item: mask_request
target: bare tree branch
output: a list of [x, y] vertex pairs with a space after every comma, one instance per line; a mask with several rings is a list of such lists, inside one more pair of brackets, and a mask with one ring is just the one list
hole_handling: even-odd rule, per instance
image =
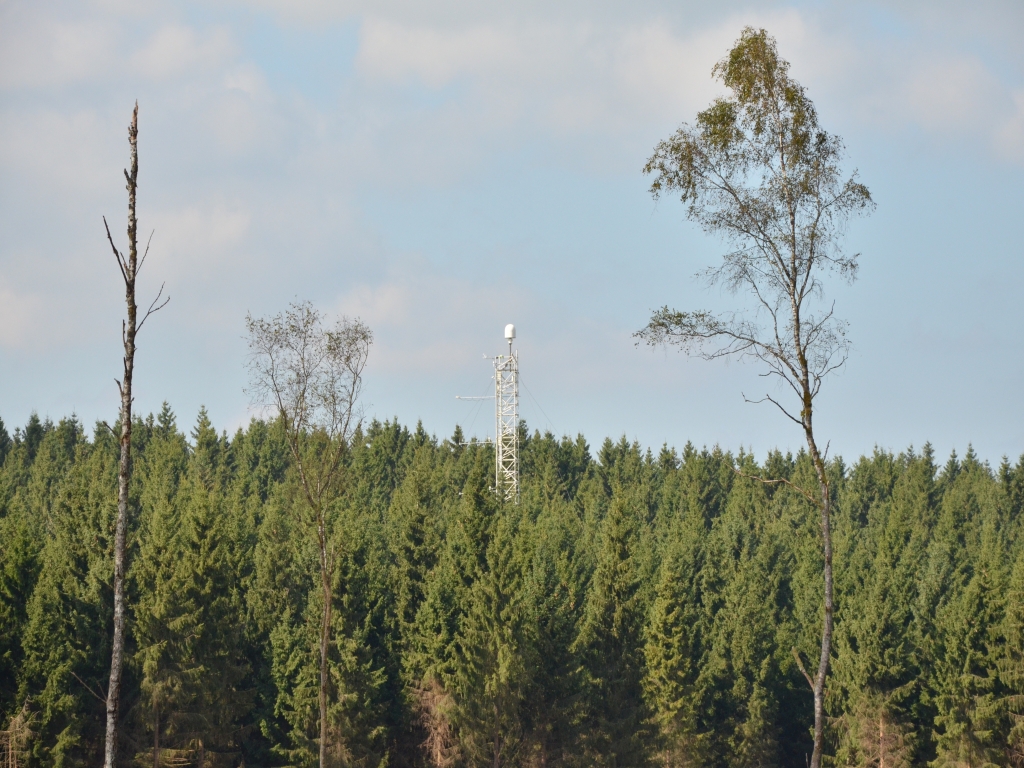
[[163, 292], [164, 284], [162, 283], [157, 295], [146, 312], [139, 324], [137, 330], [139, 332], [150, 315], [164, 308], [170, 302], [170, 296], [167, 296], [163, 302], [157, 306], [157, 304]]
[[69, 670], [70, 673], [85, 689], [89, 693], [102, 703], [106, 703], [107, 695], [101, 695], [97, 693], [76, 674], [72, 671]]
[[780, 478], [774, 479], [745, 473], [734, 467], [733, 468], [734, 474], [744, 478], [756, 481], [766, 485], [786, 485], [794, 490], [806, 499], [813, 505], [817, 507], [819, 504], [819, 499], [805, 489], [784, 478]]
[[155, 228], [151, 233], [147, 241], [147, 244], [141, 259], [136, 270], [136, 278], [141, 270], [144, 264], [149, 251], [153, 235], [155, 234]]
[[103, 220], [105, 226], [107, 237], [116, 259], [123, 278], [125, 283], [128, 284], [128, 275], [126, 270], [126, 266], [123, 255], [119, 251], [113, 242], [109, 227], [104, 215]]
[[767, 401], [773, 404], [789, 419], [799, 426], [802, 426], [802, 421], [791, 414], [789, 412], [785, 407], [768, 395], [759, 400], [751, 400], [741, 393], [741, 395], [745, 402], [752, 404], [759, 404]]
[[808, 673], [805, 668], [797, 648], [793, 645], [792, 650], [792, 654], [796, 662], [799, 669], [808, 683], [812, 691], [814, 690], [814, 681]]

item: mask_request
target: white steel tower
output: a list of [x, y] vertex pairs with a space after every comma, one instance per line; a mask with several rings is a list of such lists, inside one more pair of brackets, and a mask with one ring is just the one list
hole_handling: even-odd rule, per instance
[[518, 425], [519, 421], [518, 398], [518, 352], [512, 353], [512, 343], [516, 336], [515, 325], [508, 324], [505, 328], [505, 336], [509, 346], [509, 352], [507, 356], [500, 355], [494, 358], [495, 374], [496, 428], [495, 446], [496, 450], [496, 487], [506, 500], [519, 503], [519, 438]]

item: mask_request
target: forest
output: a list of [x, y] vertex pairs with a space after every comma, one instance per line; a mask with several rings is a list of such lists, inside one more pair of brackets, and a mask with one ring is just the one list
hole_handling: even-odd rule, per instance
[[[328, 507], [339, 565], [333, 572], [328, 694], [329, 762], [339, 766], [804, 766], [811, 748], [812, 702], [807, 673], [820, 647], [822, 596], [818, 509], [797, 490], [816, 482], [808, 455], [664, 447], [656, 453], [624, 438], [600, 444], [521, 429], [521, 500], [513, 505], [494, 492], [494, 448], [455, 433], [443, 439], [389, 420], [361, 424], [343, 449], [341, 490]], [[282, 422], [255, 420], [232, 436], [217, 431], [203, 409], [190, 429], [167, 407], [135, 422], [128, 540], [127, 631], [119, 762], [126, 766], [313, 766], [317, 764], [320, 591], [316, 544], [298, 524], [302, 498]], [[836, 611], [828, 685], [826, 764], [841, 766], [1006, 766], [1024, 762], [1024, 459], [993, 468], [969, 450], [942, 463], [928, 445], [896, 454], [880, 449], [851, 463], [831, 457]], [[102, 760], [112, 612], [112, 538], [117, 507], [118, 425], [97, 424], [91, 437], [74, 416], [55, 423], [34, 417], [11, 433], [0, 421], [0, 715], [4, 766], [97, 766]]]

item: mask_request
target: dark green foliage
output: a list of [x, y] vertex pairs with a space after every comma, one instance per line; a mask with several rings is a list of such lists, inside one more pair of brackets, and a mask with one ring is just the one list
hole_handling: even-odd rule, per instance
[[[813, 668], [821, 623], [820, 550], [815, 510], [795, 489], [749, 479], [756, 476], [814, 485], [809, 457], [771, 452], [760, 465], [749, 454], [664, 446], [656, 455], [624, 440], [603, 442], [594, 459], [586, 442], [535, 433], [523, 439], [522, 503], [503, 506], [493, 491], [492, 447], [435, 438], [388, 421], [360, 429], [345, 455], [350, 481], [330, 509], [338, 556], [329, 660], [329, 756], [339, 766], [803, 766], [810, 748], [811, 708], [799, 662]], [[312, 766], [317, 762], [320, 600], [316, 546], [296, 526], [300, 490], [280, 425], [254, 421], [231, 438], [217, 433], [204, 411], [186, 436], [167, 405], [158, 415], [136, 422], [130, 603], [123, 766]], [[896, 455], [878, 451], [848, 467], [834, 460], [837, 622], [828, 699], [830, 758], [836, 766], [1013, 765], [1024, 756], [1024, 462], [992, 470], [969, 451], [938, 467], [928, 446]], [[88, 440], [74, 417], [56, 424], [33, 417], [8, 445], [0, 473], [0, 730], [20, 713], [31, 722], [30, 766], [83, 766], [100, 760], [111, 615], [110, 547], [115, 501], [117, 445], [104, 425]]]
[[[112, 611], [112, 567], [109, 555], [116, 504], [116, 453], [97, 446], [80, 445], [72, 462], [56, 432], [50, 431], [41, 441], [24, 490], [25, 512], [40, 524], [35, 529], [43, 542], [38, 579], [27, 604], [27, 620], [21, 639], [24, 661], [19, 673], [17, 704], [29, 701], [38, 715], [31, 755], [41, 765], [69, 766], [101, 760], [104, 710], [102, 694], [109, 667], [109, 636]], [[39, 495], [44, 488], [49, 490], [46, 496]]]
[[1, 467], [12, 445], [11, 439], [6, 429], [2, 418], [0, 418], [0, 465]]
[[642, 643], [643, 607], [640, 601], [640, 581], [636, 566], [639, 535], [635, 528], [639, 515], [623, 501], [613, 498], [599, 537], [599, 548], [576, 648], [585, 671], [585, 724], [582, 736], [584, 754], [588, 763], [616, 766], [644, 765], [648, 748], [647, 715], [641, 689], [643, 674]]
[[139, 535], [142, 542], [133, 572], [137, 584], [134, 629], [141, 697], [134, 713], [138, 725], [134, 753], [151, 764], [163, 752], [165, 759], [182, 758], [217, 764], [237, 757], [246, 732], [243, 722], [252, 705], [253, 694], [246, 682], [249, 670], [242, 641], [242, 594], [238, 587], [234, 531], [223, 493], [230, 467], [230, 448], [215, 434], [204, 410], [192, 435], [195, 444], [191, 452], [179, 435], [172, 431], [173, 417], [167, 410], [161, 414], [161, 426], [145, 452], [143, 503], [148, 525]]

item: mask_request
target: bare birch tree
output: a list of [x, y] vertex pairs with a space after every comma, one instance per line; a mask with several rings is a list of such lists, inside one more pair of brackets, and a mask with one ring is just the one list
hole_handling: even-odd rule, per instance
[[131, 472], [132, 389], [137, 334], [150, 315], [166, 306], [169, 297], [162, 302], [163, 285], [141, 321], [137, 322], [136, 281], [148, 253], [148, 245], [140, 260], [138, 256], [136, 202], [138, 171], [138, 105], [136, 101], [128, 131], [130, 148], [130, 171], [124, 171], [128, 193], [128, 257], [124, 255], [115, 245], [105, 218], [104, 223], [108, 240], [117, 261], [125, 287], [127, 318], [122, 324], [123, 360], [123, 379], [117, 383], [121, 399], [120, 418], [120, 454], [118, 480], [118, 502], [114, 541], [113, 628], [111, 669], [107, 694], [104, 768], [114, 768], [118, 742], [119, 696], [123, 665], [126, 613], [125, 581], [126, 567], [126, 541], [128, 517], [128, 495]]
[[326, 768], [328, 749], [328, 664], [332, 615], [332, 587], [336, 561], [330, 507], [342, 489], [344, 455], [359, 417], [358, 403], [362, 385], [362, 376], [372, 341], [372, 331], [358, 319], [341, 318], [331, 329], [324, 328], [323, 316], [308, 302], [292, 303], [286, 311], [269, 319], [246, 317], [249, 348], [250, 395], [254, 405], [272, 410], [281, 421], [296, 468], [307, 508], [298, 517], [316, 539], [323, 604], [320, 630], [319, 731], [319, 768]]
[[825, 455], [814, 432], [813, 406], [825, 377], [845, 363], [849, 347], [845, 322], [834, 317], [832, 305], [824, 303], [822, 277], [831, 272], [851, 282], [856, 278], [858, 256], [844, 253], [841, 242], [849, 217], [869, 212], [873, 205], [868, 189], [852, 174], [846, 178], [840, 168], [845, 153], [842, 140], [821, 129], [814, 106], [801, 86], [788, 75], [788, 63], [779, 57], [775, 40], [764, 31], [747, 28], [729, 53], [712, 71], [732, 92], [731, 98], [719, 98], [697, 116], [694, 126], [684, 124], [672, 137], [659, 143], [643, 171], [655, 176], [650, 190], [656, 199], [663, 193], [679, 194], [689, 217], [706, 231], [723, 237], [734, 249], [725, 255], [721, 264], [702, 273], [709, 283], [750, 295], [753, 311], [716, 314], [707, 311], [683, 312], [663, 307], [636, 336], [652, 345], [671, 344], [709, 360], [734, 356], [752, 358], [766, 366], [765, 374], [794, 395], [794, 407], [767, 393], [760, 402], [770, 402], [802, 429], [817, 478], [817, 489], [797, 489], [819, 509], [823, 558], [824, 606], [819, 662], [814, 677], [804, 672], [812, 691], [814, 706], [814, 745], [810, 766], [821, 768], [824, 729], [824, 696], [833, 632], [833, 591], [830, 488]]

